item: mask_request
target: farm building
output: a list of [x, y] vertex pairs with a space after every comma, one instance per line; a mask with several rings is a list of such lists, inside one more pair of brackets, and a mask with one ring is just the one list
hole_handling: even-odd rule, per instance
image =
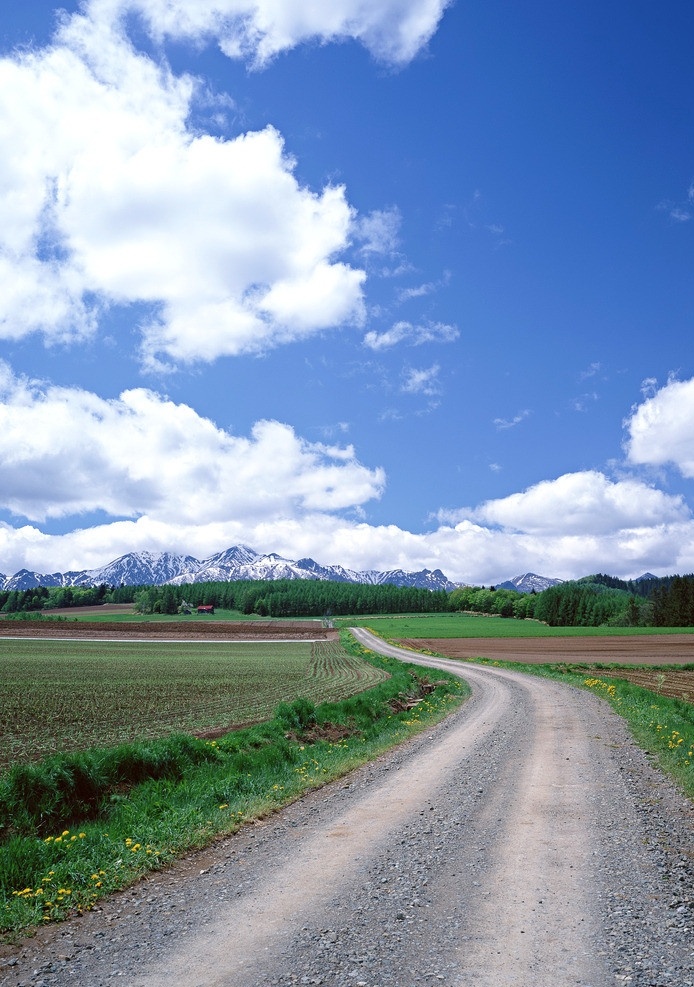
[[197, 614], [214, 614], [214, 605], [201, 605], [197, 607]]

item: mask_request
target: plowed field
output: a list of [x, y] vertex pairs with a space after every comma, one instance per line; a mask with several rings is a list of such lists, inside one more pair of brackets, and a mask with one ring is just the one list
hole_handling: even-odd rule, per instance
[[60, 621], [0, 620], [0, 637], [45, 638], [104, 640], [185, 640], [191, 641], [206, 640], [214, 641], [229, 640], [333, 640], [338, 632], [323, 627], [320, 621], [221, 621], [205, 618], [201, 620], [120, 622], [116, 621], [83, 622], [75, 620]]
[[399, 642], [402, 646], [416, 650], [429, 650], [450, 658], [463, 659], [482, 657], [497, 661], [548, 664], [546, 663], [668, 665], [694, 664], [694, 634], [674, 634], [670, 635], [595, 637], [515, 638], [406, 639]]

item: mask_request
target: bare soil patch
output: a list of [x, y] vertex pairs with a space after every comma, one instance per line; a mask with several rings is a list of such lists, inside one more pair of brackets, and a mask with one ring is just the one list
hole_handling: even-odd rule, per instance
[[694, 664], [694, 635], [686, 634], [669, 635], [598, 637], [527, 638], [404, 639], [398, 642], [404, 647], [416, 650], [428, 650], [456, 659], [487, 658], [491, 660], [546, 664], [550, 663], [595, 664], [672, 665]]

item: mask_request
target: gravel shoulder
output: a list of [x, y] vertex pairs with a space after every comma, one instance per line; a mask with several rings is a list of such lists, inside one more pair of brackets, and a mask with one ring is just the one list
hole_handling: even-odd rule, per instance
[[[135, 987], [310, 984], [403, 987], [432, 983], [489, 987], [552, 985], [671, 987], [694, 986], [694, 809], [635, 747], [622, 720], [595, 696], [568, 686], [500, 669], [466, 666], [459, 671], [473, 686], [473, 696], [441, 725], [340, 781], [314, 792], [274, 816], [142, 882], [82, 918], [38, 931], [36, 937], [0, 954], [0, 985], [97, 987], [121, 982]], [[397, 651], [361, 631], [356, 632], [370, 647]], [[450, 662], [421, 657], [420, 664], [451, 669]]]

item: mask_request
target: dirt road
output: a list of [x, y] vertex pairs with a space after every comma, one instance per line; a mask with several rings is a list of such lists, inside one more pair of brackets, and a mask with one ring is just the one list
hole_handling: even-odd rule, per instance
[[[462, 987], [606, 987], [624, 983], [637, 987], [688, 987], [694, 983], [692, 810], [634, 748], [621, 721], [595, 697], [562, 685], [498, 669], [466, 666], [460, 671], [473, 687], [473, 697], [441, 726], [347, 778], [311, 795], [272, 818], [113, 899], [101, 910], [58, 928], [41, 930], [36, 942], [23, 945], [0, 971], [1, 984], [88, 987], [118, 983], [134, 987], [254, 987], [299, 984], [369, 987], [408, 987], [440, 983]], [[374, 649], [398, 652], [358, 629], [358, 638]], [[421, 658], [421, 663], [437, 668], [440, 660]]]

